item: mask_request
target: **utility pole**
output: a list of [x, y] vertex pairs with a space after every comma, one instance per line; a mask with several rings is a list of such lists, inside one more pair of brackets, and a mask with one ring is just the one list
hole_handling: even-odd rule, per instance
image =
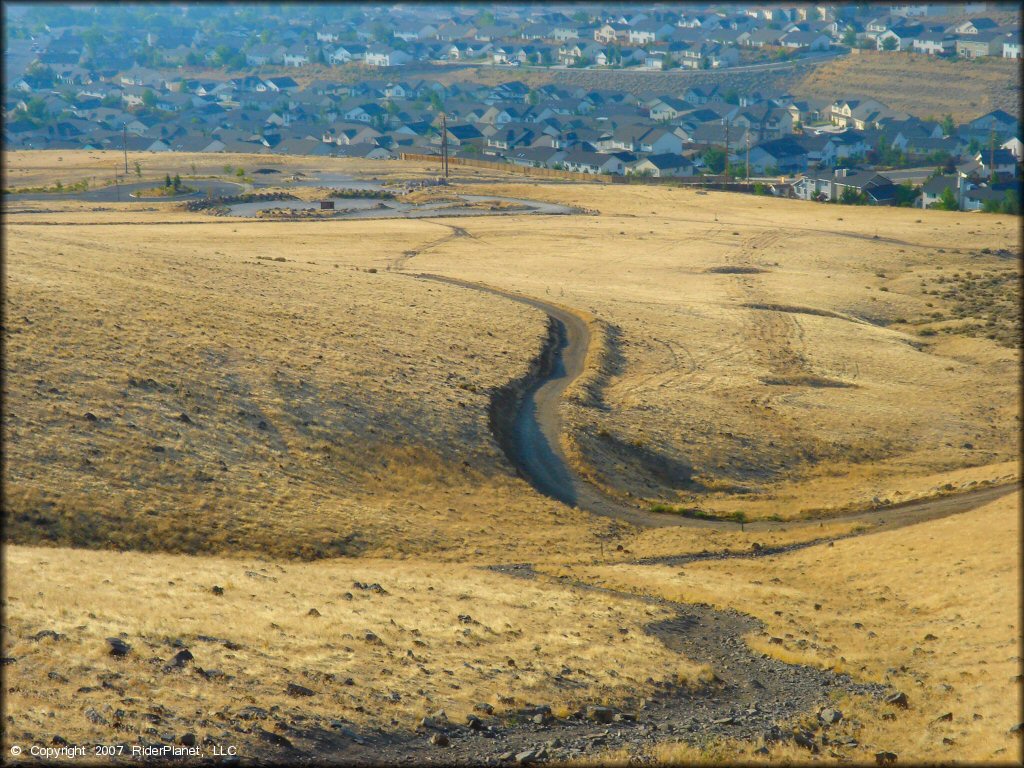
[[127, 133], [126, 124], [123, 124], [123, 140], [124, 162], [125, 174], [127, 178], [128, 172], [128, 162], [126, 142], [127, 137]]
[[728, 189], [729, 179], [729, 146], [730, 124], [729, 120], [725, 118], [725, 165], [724, 169], [725, 175], [725, 189]]
[[749, 182], [750, 178], [750, 137], [749, 132], [746, 135], [746, 181]]
[[995, 182], [995, 177], [994, 151], [995, 147], [995, 132], [993, 128], [990, 132], [990, 182]]
[[442, 165], [445, 178], [448, 178], [449, 174], [448, 149], [448, 144], [446, 122], [446, 114], [441, 112], [442, 130], [441, 151], [442, 155]]

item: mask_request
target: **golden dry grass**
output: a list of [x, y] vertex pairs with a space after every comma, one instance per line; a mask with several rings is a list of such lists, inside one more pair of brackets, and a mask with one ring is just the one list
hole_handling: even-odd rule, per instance
[[941, 117], [949, 113], [959, 122], [968, 122], [998, 107], [1014, 114], [1020, 111], [1021, 85], [1019, 68], [1014, 61], [1000, 58], [948, 61], [924, 54], [872, 51], [861, 53], [855, 51], [853, 55], [823, 64], [810, 70], [803, 80], [791, 88], [796, 96], [810, 96], [829, 99], [858, 96], [875, 98], [891, 108], [923, 117]]
[[[601, 217], [557, 218], [549, 226], [508, 218], [468, 220], [464, 225], [474, 238], [450, 240], [411, 261], [410, 267], [484, 282], [574, 307], [614, 327], [617, 340], [601, 408], [575, 397], [563, 409], [570, 455], [603, 483], [634, 495], [718, 511], [791, 517], [805, 512], [863, 506], [875, 499], [905, 500], [936, 492], [947, 472], [965, 470], [962, 483], [1015, 476], [1018, 449], [1017, 352], [993, 340], [954, 333], [920, 336], [916, 325], [896, 323], [939, 308], [951, 312], [955, 301], [932, 294], [930, 278], [969, 269], [1019, 273], [1019, 262], [993, 252], [1020, 253], [1019, 233], [1014, 218], [889, 209], [862, 209], [673, 189], [575, 185], [557, 187], [525, 183], [483, 187], [491, 192], [563, 202], [602, 211]], [[651, 455], [669, 458], [676, 469], [692, 468], [695, 486], [666, 480], [654, 461], [643, 471]], [[754, 274], [724, 274], [707, 270], [740, 266], [764, 270]], [[501, 247], [514, 230], [515, 248]]]
[[[889, 750], [900, 754], [900, 762], [1009, 762], [1018, 754], [1019, 742], [1008, 731], [1019, 721], [1020, 671], [1020, 494], [1014, 494], [962, 515], [757, 560], [707, 561], [679, 567], [614, 565], [548, 569], [606, 587], [732, 608], [754, 615], [766, 624], [763, 632], [747, 639], [753, 649], [792, 663], [805, 663], [851, 673], [857, 679], [889, 683], [909, 696], [910, 708], [903, 712], [863, 697], [838, 703], [847, 719], [861, 721], [855, 758], [866, 761], [874, 751]], [[753, 745], [723, 743], [709, 748], [714, 759], [754, 759]], [[692, 747], [665, 747], [657, 753], [665, 763], [690, 759]], [[774, 750], [774, 760], [810, 759], [808, 752], [795, 748]], [[934, 722], [946, 712], [954, 713], [951, 722]], [[881, 714], [896, 712], [896, 720], [883, 720]], [[782, 638], [781, 646], [768, 640], [773, 637]]]
[[[616, 698], [648, 677], [693, 676], [693, 667], [640, 634], [656, 615], [635, 604], [473, 570], [471, 563], [534, 561], [593, 581], [726, 605], [759, 615], [786, 644], [769, 649], [878, 680], [892, 666], [915, 706], [893, 726], [863, 701], [843, 705], [866, 724], [864, 743], [887, 745], [904, 729], [914, 744], [903, 752], [929, 758], [937, 734], [919, 700], [955, 711], [952, 755], [989, 759], [1006, 746], [995, 697], [1006, 696], [1016, 627], [1003, 602], [1012, 598], [1014, 524], [1008, 500], [968, 515], [776, 558], [672, 567], [614, 565], [629, 558], [778, 544], [850, 532], [853, 522], [771, 532], [637, 531], [542, 498], [515, 476], [487, 429], [489, 390], [523, 374], [542, 342], [544, 315], [503, 298], [396, 274], [397, 267], [479, 281], [575, 308], [593, 321], [592, 369], [562, 410], [573, 459], [602, 482], [639, 498], [782, 518], [1018, 477], [1017, 350], [960, 330], [919, 337], [927, 313], [961, 311], [964, 301], [932, 292], [940, 277], [958, 272], [1018, 273], [1020, 237], [1010, 217], [853, 208], [658, 188], [511, 182], [450, 189], [549, 200], [602, 211], [599, 217], [514, 216], [406, 221], [263, 222], [219, 219], [166, 204], [23, 202], [8, 205], [5, 223], [5, 494], [8, 636], [15, 719], [4, 738], [52, 738], [52, 722], [67, 720], [65, 739], [97, 732], [83, 717], [93, 698], [115, 708], [113, 688], [67, 697], [111, 669], [102, 638], [126, 631], [139, 653], [121, 670], [140, 701], [166, 701], [175, 722], [193, 727], [196, 695], [208, 710], [279, 704], [285, 713], [406, 725], [432, 707], [457, 712], [512, 681], [523, 699], [571, 703], [551, 678], [570, 657], [593, 675], [575, 695]], [[17, 186], [88, 177], [98, 162], [84, 153], [9, 153], [4, 163]], [[236, 676], [216, 683], [160, 673], [142, 654], [169, 657], [174, 636], [190, 644], [199, 664]], [[433, 175], [429, 165], [328, 161], [329, 170], [390, 179]], [[197, 176], [226, 164], [315, 169], [306, 158], [200, 156]], [[694, 473], [690, 487], [659, 470], [658, 457]], [[324, 690], [310, 701], [284, 697], [288, 681]], [[379, 581], [392, 595], [379, 596], [350, 588], [351, 581]], [[153, 173], [173, 171], [188, 158], [153, 156]], [[195, 640], [202, 633], [241, 643], [243, 652]], [[606, 659], [606, 633], [631, 629]], [[47, 627], [68, 635], [65, 641], [28, 639]], [[708, 271], [721, 266], [760, 268], [744, 275]], [[128, 553], [81, 551], [65, 547], [147, 550]], [[467, 613], [496, 632], [458, 622]], [[387, 644], [362, 647], [370, 630]], [[292, 558], [342, 558], [302, 565]], [[70, 680], [55, 690], [50, 670]], [[400, 694], [382, 710], [377, 695]], [[734, 757], [745, 747], [714, 746]]]
[[[443, 707], [451, 719], [462, 719], [476, 702], [489, 702], [498, 713], [538, 701], [565, 711], [586, 702], [644, 695], [649, 675], [659, 680], [696, 680], [701, 670], [641, 630], [668, 612], [623, 599], [511, 578], [464, 565], [365, 559], [306, 564], [217, 558], [8, 546], [5, 551], [6, 601], [5, 654], [18, 660], [6, 668], [4, 748], [31, 740], [45, 744], [58, 734], [73, 744], [102, 742], [109, 729], [90, 722], [84, 714], [91, 707], [112, 723], [114, 710], [124, 709], [120, 739], [147, 738], [144, 712], [165, 709], [158, 732], [191, 730], [230, 743], [239, 736], [223, 732], [245, 706], [280, 707], [279, 717], [329, 729], [331, 720], [388, 728], [410, 729], [426, 714]], [[177, 651], [174, 640], [191, 650], [196, 660], [184, 671], [166, 672], [161, 668]], [[105, 638], [122, 634], [134, 651], [124, 661], [109, 657]], [[285, 694], [289, 682], [315, 690], [318, 695], [300, 699]], [[388, 594], [357, 588], [352, 583], [379, 584]], [[220, 671], [223, 675], [208, 680], [192, 668]], [[46, 629], [65, 637], [32, 639]]]

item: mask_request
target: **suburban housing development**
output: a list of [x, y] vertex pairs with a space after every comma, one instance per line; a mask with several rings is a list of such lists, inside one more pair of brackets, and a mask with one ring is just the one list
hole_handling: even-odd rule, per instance
[[[998, 4], [975, 3], [966, 5], [734, 4], [702, 10], [600, 9], [596, 7], [457, 9], [415, 4], [382, 11], [371, 6], [284, 7], [257, 17], [250, 9], [151, 7], [131, 27], [102, 24], [103, 11], [66, 10], [62, 24], [37, 22], [30, 13], [9, 15], [4, 141], [10, 149], [123, 149], [148, 152], [253, 152], [380, 159], [439, 152], [443, 137], [453, 157], [594, 174], [664, 178], [720, 174], [773, 181], [770, 192], [803, 198], [928, 206], [949, 187], [962, 210], [978, 210], [1015, 188], [1022, 157], [1020, 120], [1014, 110], [995, 109], [956, 121], [947, 115], [909, 113], [858, 93], [834, 93], [831, 98], [799, 98], [776, 88], [756, 88], [757, 74], [823, 57], [901, 53], [943, 58], [1020, 58], [1020, 21]], [[511, 71], [607, 73], [607, 85], [564, 82], [528, 85]], [[752, 86], [698, 75], [712, 71], [750, 72]], [[663, 79], [672, 71], [691, 73], [676, 83]], [[930, 169], [916, 174], [885, 174], [903, 168]], [[467, 67], [467, 76], [453, 81], [449, 72]], [[896, 188], [903, 182], [915, 187], [912, 197]], [[619, 85], [622, 72], [633, 76], [629, 86]]]

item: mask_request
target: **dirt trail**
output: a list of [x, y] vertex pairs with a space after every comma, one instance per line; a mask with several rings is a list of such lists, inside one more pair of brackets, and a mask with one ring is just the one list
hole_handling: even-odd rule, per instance
[[[492, 412], [492, 423], [499, 421], [495, 434], [504, 451], [519, 473], [540, 492], [571, 506], [643, 527], [687, 526], [719, 530], [736, 530], [737, 522], [685, 517], [677, 514], [652, 512], [609, 497], [574, 471], [562, 451], [559, 406], [563, 392], [584, 370], [591, 335], [587, 321], [572, 309], [502, 289], [436, 274], [418, 273], [416, 277], [500, 296], [538, 309], [548, 315], [550, 326], [548, 339], [533, 367], [530, 380], [523, 383], [523, 390], [513, 402], [502, 403], [502, 413], [497, 416]], [[892, 528], [967, 511], [1017, 489], [1019, 482], [994, 486], [983, 486], [971, 491], [868, 510], [790, 521], [758, 521], [744, 525], [752, 531], [786, 530], [818, 526], [824, 520], [858, 522], [864, 527], [856, 533]]]

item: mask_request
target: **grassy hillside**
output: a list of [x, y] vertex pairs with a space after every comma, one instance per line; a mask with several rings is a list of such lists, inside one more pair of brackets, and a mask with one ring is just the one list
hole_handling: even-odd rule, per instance
[[920, 117], [941, 117], [949, 113], [959, 122], [968, 121], [998, 107], [1016, 115], [1021, 109], [1021, 80], [1019, 65], [1011, 60], [992, 58], [972, 60], [945, 61], [923, 54], [868, 51], [830, 62], [809, 71], [791, 90], [796, 96], [832, 99], [856, 96], [875, 98], [893, 109], [907, 112]]

